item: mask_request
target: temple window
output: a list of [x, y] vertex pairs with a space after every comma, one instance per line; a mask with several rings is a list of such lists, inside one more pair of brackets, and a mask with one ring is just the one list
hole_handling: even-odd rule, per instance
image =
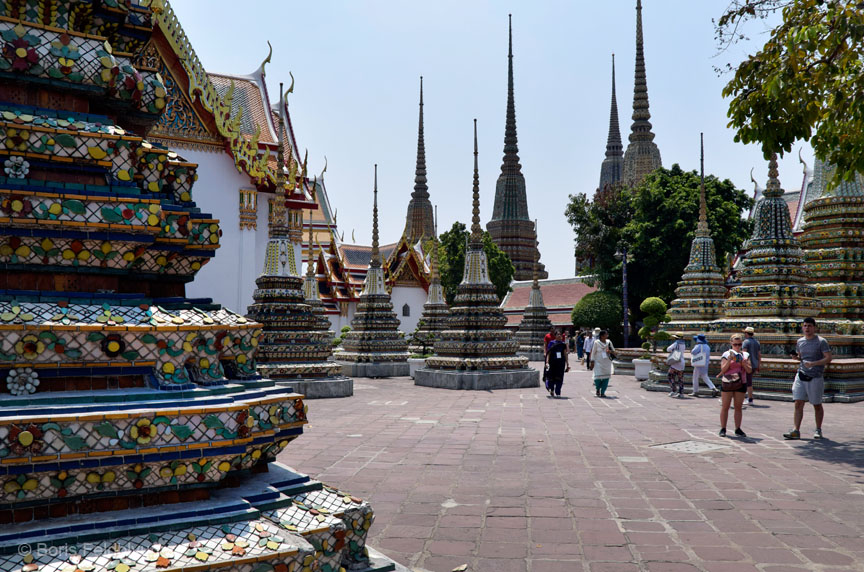
[[410, 317], [410, 307], [407, 303], [403, 305], [402, 310], [402, 316], [405, 317]]

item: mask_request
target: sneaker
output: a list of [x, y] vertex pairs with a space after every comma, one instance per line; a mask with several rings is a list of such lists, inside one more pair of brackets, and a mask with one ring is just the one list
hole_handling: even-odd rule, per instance
[[726, 430], [725, 428], [721, 428], [721, 429], [719, 432], [719, 436], [722, 437], [726, 437]]
[[751, 405], [753, 404], [753, 398], [748, 398], [748, 404]]
[[668, 394], [669, 397], [673, 397], [675, 396], [677, 392], [673, 391]]
[[821, 428], [817, 428], [815, 431], [813, 438], [816, 439], [823, 439], [823, 436]]
[[788, 432], [783, 434], [783, 437], [788, 440], [796, 440], [800, 439], [800, 431], [796, 429], [793, 429]]
[[679, 398], [679, 399], [684, 397], [683, 393], [682, 392], [678, 392], [677, 394], [677, 398]]
[[747, 437], [746, 433], [741, 430], [740, 428], [736, 428], [735, 433], [735, 435], [742, 438], [746, 438]]
[[718, 397], [719, 393], [717, 389], [716, 388], [711, 390], [712, 394], [712, 398], [714, 398]]

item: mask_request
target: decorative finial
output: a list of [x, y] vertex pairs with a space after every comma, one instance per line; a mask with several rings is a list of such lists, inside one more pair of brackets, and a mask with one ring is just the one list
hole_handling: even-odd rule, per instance
[[806, 178], [810, 173], [807, 163], [805, 161], [802, 156], [803, 146], [799, 148], [798, 158], [803, 167], [803, 172]]
[[[280, 112], [277, 116], [278, 120], [277, 132], [278, 136], [276, 173], [275, 203], [274, 208], [274, 222], [273, 227], [284, 230], [286, 226], [285, 207], [286, 198], [285, 193], [284, 154], [283, 119], [282, 112], [284, 100], [280, 94], [280, 103], [279, 101]], [[283, 83], [280, 83], [280, 89], [279, 93], [282, 94]]]
[[643, 42], [642, 9], [641, 0], [637, 0], [636, 52], [633, 107], [631, 132], [629, 140], [633, 142], [638, 140], [653, 141], [654, 137], [650, 120], [650, 116]]
[[420, 75], [420, 88], [419, 111], [418, 130], [417, 151], [415, 171], [415, 179], [414, 190], [411, 196], [414, 199], [429, 199], [427, 180], [427, 176], [425, 156], [424, 122], [423, 81], [423, 77]]
[[472, 243], [476, 242], [478, 243], [482, 241], [482, 229], [480, 225], [479, 180], [478, 151], [477, 124], [477, 120], [475, 117], [474, 122], [474, 166], [473, 189], [472, 224], [471, 231], [471, 239]]
[[379, 248], [378, 225], [377, 188], [377, 164], [375, 164], [374, 169], [373, 209], [373, 222], [372, 245], [370, 267], [377, 268], [381, 266], [381, 262]]
[[512, 14], [508, 14], [508, 30], [509, 44], [508, 57], [512, 59], [513, 55], [512, 46]]
[[328, 165], [328, 161], [326, 155], [325, 156], [325, 164], [319, 176], [319, 178], [324, 178], [324, 174], [327, 170]]
[[437, 205], [434, 206], [434, 233], [432, 246], [433, 250], [431, 258], [431, 277], [433, 281], [438, 278], [439, 247], [438, 244], [438, 222]]
[[700, 169], [701, 173], [700, 178], [700, 199], [699, 218], [697, 226], [696, 236], [703, 237], [710, 236], [707, 218], [707, 208], [706, 195], [704, 181], [704, 134], [700, 132]]
[[784, 191], [779, 180], [779, 171], [777, 159], [777, 153], [772, 153], [769, 161], [768, 172], [768, 179], [763, 196], [768, 197], [779, 197], [783, 195]]
[[[268, 56], [264, 59], [259, 67], [259, 70], [262, 77], [266, 76], [265, 69], [266, 64], [271, 62], [273, 50], [271, 43], [267, 39], [267, 43], [269, 51]], [[281, 93], [281, 83], [280, 85], [280, 95]]]
[[[285, 93], [286, 101], [286, 106], [287, 104], [287, 95], [291, 93], [293, 93], [294, 87], [294, 78], [293, 73], [289, 71], [289, 75], [291, 78], [291, 84], [289, 88]], [[281, 82], [280, 85], [281, 87]]]

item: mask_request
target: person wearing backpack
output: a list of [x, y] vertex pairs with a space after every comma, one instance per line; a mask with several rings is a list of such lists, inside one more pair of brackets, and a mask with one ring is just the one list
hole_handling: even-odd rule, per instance
[[555, 397], [560, 397], [563, 383], [564, 373], [570, 370], [567, 346], [563, 339], [563, 335], [560, 331], [556, 331], [554, 340], [548, 344], [546, 354], [546, 372], [547, 386], [550, 396]]
[[597, 397], [604, 398], [606, 393], [610, 378], [613, 373], [613, 365], [612, 361], [615, 357], [613, 344], [608, 338], [608, 332], [605, 330], [600, 330], [597, 338], [592, 346], [590, 358], [593, 364], [593, 376]]
[[708, 369], [710, 358], [710, 347], [704, 334], [699, 334], [692, 337], [695, 344], [691, 352], [691, 365], [693, 368], [693, 378], [692, 376], [693, 391], [692, 396], [698, 397], [699, 382], [703, 380], [712, 392], [712, 398], [716, 398], [718, 394], [718, 390], [708, 375]]
[[686, 365], [684, 354], [686, 347], [682, 333], [677, 332], [672, 334], [674, 341], [667, 348], [668, 356], [666, 362], [669, 367], [667, 375], [671, 390], [669, 396], [683, 398], [684, 376], [684, 372]]

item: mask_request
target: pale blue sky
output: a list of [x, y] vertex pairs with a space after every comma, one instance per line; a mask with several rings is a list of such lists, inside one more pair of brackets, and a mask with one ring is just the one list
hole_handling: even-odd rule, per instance
[[[210, 71], [241, 74], [253, 72], [267, 54], [267, 39], [275, 49], [266, 74], [274, 98], [279, 80], [288, 83], [291, 70], [297, 83], [288, 103], [300, 147], [308, 148], [310, 172], [319, 172], [328, 156], [327, 188], [346, 239], [370, 244], [373, 163], [378, 163], [382, 241], [393, 242], [401, 235], [406, 207], [413, 187], [416, 146], [419, 76], [423, 74], [427, 168], [431, 201], [439, 206], [439, 230], [447, 229], [456, 219], [469, 223], [472, 181], [472, 118], [478, 118], [482, 220], [484, 226], [491, 212], [502, 155], [506, 99], [507, 13], [513, 13], [515, 92], [520, 155], [528, 191], [529, 213], [539, 220], [540, 254], [553, 279], [573, 273], [573, 233], [563, 214], [570, 193], [595, 191], [608, 131], [611, 53], [615, 51], [620, 124], [625, 147], [631, 121], [635, 35], [635, 0], [579, 1], [454, 1], [415, 2], [350, 0], [301, 2], [202, 0], [171, 0], [173, 6], [202, 63]], [[719, 95], [727, 77], [717, 77], [712, 66], [742, 59], [741, 47], [718, 56], [712, 23], [728, 4], [728, 0], [644, 0], [643, 9], [644, 41], [652, 122], [665, 167], [678, 162], [684, 169], [699, 169], [699, 131], [705, 131], [706, 170], [751, 191], [750, 168], [763, 187], [768, 171], [759, 148], [733, 143], [733, 132], [726, 128], [727, 103]], [[800, 188], [802, 175], [796, 151], [780, 161], [783, 188]], [[812, 165], [812, 152], [805, 144], [804, 155]]]

